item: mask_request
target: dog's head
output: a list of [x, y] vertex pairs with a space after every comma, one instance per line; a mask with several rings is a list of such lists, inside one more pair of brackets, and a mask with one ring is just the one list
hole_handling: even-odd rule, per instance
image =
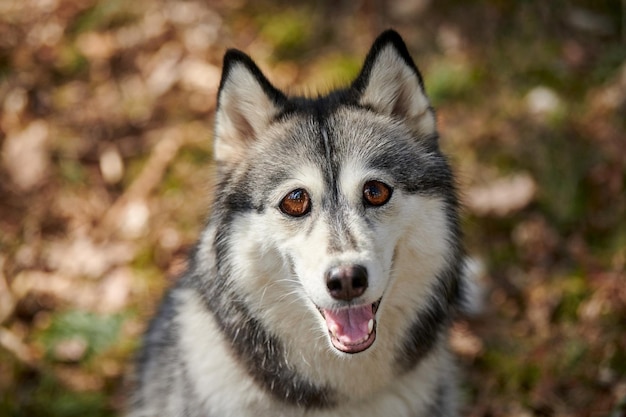
[[288, 97], [271, 84], [247, 55], [233, 50], [227, 52], [219, 91], [215, 133], [215, 157], [220, 178], [215, 211], [224, 221], [217, 227], [236, 229], [218, 236], [228, 246], [229, 272], [242, 285], [276, 303], [292, 304], [300, 296], [328, 333], [332, 345], [339, 351], [355, 354], [373, 346], [381, 316], [387, 314], [395, 326], [406, 327], [416, 312], [404, 307], [426, 299], [449, 259], [456, 256], [458, 227], [453, 179], [446, 160], [439, 150], [434, 114], [424, 90], [420, 74], [398, 34], [388, 30], [375, 41], [358, 76], [349, 88], [313, 99]]

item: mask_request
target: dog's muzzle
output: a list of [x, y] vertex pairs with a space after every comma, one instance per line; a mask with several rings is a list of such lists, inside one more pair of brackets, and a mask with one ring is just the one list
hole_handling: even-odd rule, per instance
[[368, 276], [367, 269], [361, 265], [342, 265], [330, 269], [326, 274], [326, 283], [328, 291], [331, 297], [339, 301], [343, 301], [351, 304], [343, 308], [337, 309], [328, 309], [318, 308], [324, 318], [327, 325], [331, 341], [335, 348], [346, 353], [357, 353], [365, 350], [372, 346], [376, 337], [376, 321], [375, 317], [380, 301], [370, 304], [351, 305], [353, 300], [364, 294], [368, 286]]

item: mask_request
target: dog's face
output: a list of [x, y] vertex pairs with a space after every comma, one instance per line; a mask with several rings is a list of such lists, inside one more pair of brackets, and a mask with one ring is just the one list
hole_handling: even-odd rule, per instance
[[[356, 354], [373, 346], [380, 315], [387, 309], [402, 309], [385, 298], [394, 286], [407, 291], [417, 291], [430, 283], [419, 281], [425, 277], [436, 277], [449, 253], [449, 240], [453, 233], [448, 216], [446, 196], [454, 193], [451, 175], [445, 160], [438, 150], [434, 116], [424, 93], [420, 76], [401, 41], [391, 37], [374, 45], [359, 76], [350, 89], [314, 100], [287, 98], [270, 84], [247, 56], [234, 52], [227, 54], [218, 105], [215, 152], [221, 176], [220, 203], [242, 214], [237, 247], [232, 247], [232, 256], [246, 261], [238, 264], [238, 275], [265, 276], [259, 281], [263, 295], [278, 288], [291, 288], [293, 292], [273, 298], [279, 303], [305, 302], [328, 334], [328, 339], [337, 351]], [[396, 261], [399, 256], [411, 258], [417, 271], [397, 271]], [[405, 282], [396, 284], [399, 275]]]

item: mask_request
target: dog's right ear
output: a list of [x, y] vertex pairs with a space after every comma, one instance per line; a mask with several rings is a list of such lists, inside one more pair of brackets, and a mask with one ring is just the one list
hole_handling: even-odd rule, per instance
[[421, 75], [410, 55], [404, 42], [398, 33], [392, 30], [386, 30], [374, 42], [365, 60], [362, 70], [352, 86], [360, 95], [359, 104], [366, 106], [380, 113], [402, 119], [418, 133], [430, 136], [436, 132], [436, 126], [434, 113], [425, 92]]
[[218, 96], [214, 136], [214, 156], [218, 166], [231, 165], [240, 160], [245, 154], [248, 147], [269, 124], [278, 113], [286, 100], [286, 96], [270, 83], [250, 57], [241, 51], [232, 49], [227, 51], [224, 57], [223, 70]]

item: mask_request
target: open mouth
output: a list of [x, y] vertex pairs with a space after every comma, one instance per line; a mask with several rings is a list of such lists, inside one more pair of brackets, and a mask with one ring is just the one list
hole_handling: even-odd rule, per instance
[[335, 348], [343, 352], [351, 354], [361, 352], [369, 348], [375, 340], [376, 336], [376, 322], [375, 315], [380, 303], [380, 299], [374, 303], [367, 305], [343, 308], [338, 310], [334, 310], [318, 308], [325, 320], [328, 328], [330, 338], [332, 343]]

